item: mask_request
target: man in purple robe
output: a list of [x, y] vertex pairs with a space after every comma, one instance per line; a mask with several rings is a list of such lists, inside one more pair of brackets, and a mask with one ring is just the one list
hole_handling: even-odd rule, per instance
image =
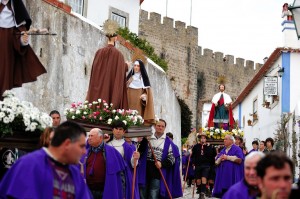
[[234, 137], [230, 135], [226, 135], [224, 139], [224, 147], [217, 156], [216, 159], [216, 178], [213, 192], [213, 196], [215, 197], [222, 198], [222, 197], [227, 190], [234, 184], [241, 180], [244, 176], [243, 165], [244, 156], [242, 151], [240, 147], [235, 145], [234, 142]]
[[82, 127], [75, 123], [68, 121], [58, 126], [56, 130], [53, 138], [49, 147], [41, 149], [23, 156], [11, 167], [2, 180], [0, 186], [0, 198], [4, 199], [13, 198], [49, 199], [58, 198], [63, 198], [88, 199], [92, 198], [88, 189], [77, 167], [71, 164], [77, 164], [81, 156], [85, 154], [86, 150], [85, 145], [86, 132]]
[[[124, 160], [121, 155], [114, 147], [110, 146], [103, 141], [103, 133], [99, 128], [95, 128], [90, 131], [88, 141], [89, 146], [88, 148], [87, 157], [82, 158], [82, 162], [84, 163], [86, 158], [85, 170], [85, 175], [87, 183], [93, 195], [94, 199], [114, 199], [131, 198], [131, 193], [132, 177], [130, 169]], [[132, 152], [132, 150], [129, 146], [125, 151], [127, 155], [129, 150]], [[138, 192], [137, 190], [135, 193], [135, 198], [139, 198]], [[135, 188], [138, 190], [138, 186]]]
[[[172, 198], [182, 197], [182, 191], [180, 173], [180, 154], [178, 149], [176, 145], [168, 138], [164, 132], [166, 125], [166, 120], [160, 119], [155, 126], [155, 134], [151, 136], [149, 142], [145, 139], [141, 142], [139, 150], [141, 153], [141, 167], [146, 167], [146, 183], [145, 188], [142, 192], [141, 199], [148, 198], [170, 198], [167, 188], [169, 189]], [[147, 155], [146, 163], [142, 162], [144, 155]], [[167, 186], [166, 188], [164, 183], [163, 178], [165, 179]], [[148, 147], [148, 142], [153, 148]], [[154, 159], [153, 153], [156, 157]], [[162, 178], [161, 173], [163, 176]]]
[[259, 192], [258, 187], [258, 178], [256, 170], [256, 166], [259, 161], [265, 156], [265, 154], [261, 152], [253, 151], [251, 154], [247, 155], [245, 159], [244, 170], [245, 176], [244, 174], [244, 179], [237, 183], [231, 187], [230, 188], [223, 197], [223, 199], [231, 199], [235, 198], [242, 199], [255, 199]]

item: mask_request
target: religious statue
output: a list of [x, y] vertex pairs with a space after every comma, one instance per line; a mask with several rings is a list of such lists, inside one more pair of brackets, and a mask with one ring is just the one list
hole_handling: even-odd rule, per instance
[[8, 90], [16, 87], [20, 87], [24, 83], [36, 81], [37, 77], [42, 74], [47, 72], [44, 67], [39, 60], [32, 49], [29, 44], [29, 38], [27, 32], [30, 27], [32, 22], [24, 5], [22, 0], [0, 0], [0, 56], [0, 100], [4, 98], [1, 97], [5, 90]]
[[225, 82], [226, 80], [224, 76], [220, 76], [218, 79], [219, 87], [219, 91], [221, 91], [213, 96], [211, 109], [208, 122], [208, 127], [222, 128], [225, 130], [229, 130], [229, 127], [233, 128], [234, 123], [234, 119], [233, 117], [231, 103], [232, 105], [232, 100], [230, 96], [224, 92], [225, 90]]
[[146, 124], [150, 124], [155, 123], [155, 119], [153, 99], [152, 91], [148, 75], [145, 66], [146, 62], [146, 58], [140, 53], [135, 53], [133, 57], [134, 65], [134, 66], [130, 71], [127, 77], [127, 87], [128, 105], [129, 109], [136, 110], [138, 111], [139, 115], [141, 115], [143, 118]]
[[288, 7], [288, 3], [284, 3], [282, 11], [282, 17], [283, 19], [286, 15], [287, 16], [287, 20], [289, 21], [293, 20], [293, 17], [291, 12]]
[[128, 70], [128, 63], [125, 63], [124, 58], [122, 54], [119, 50], [115, 48], [115, 43], [117, 40], [117, 34], [118, 26], [117, 22], [110, 20], [106, 20], [103, 26], [103, 30], [105, 34], [108, 39], [108, 45], [105, 47], [98, 50], [95, 55], [92, 67], [90, 81], [86, 99], [90, 102], [99, 100], [99, 98], [106, 101], [109, 104], [113, 104], [112, 109], [128, 109], [127, 93], [126, 84], [126, 73]]

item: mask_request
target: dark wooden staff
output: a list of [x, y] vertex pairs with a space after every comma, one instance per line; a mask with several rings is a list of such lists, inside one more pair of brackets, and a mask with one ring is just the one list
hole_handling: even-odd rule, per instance
[[186, 172], [185, 177], [185, 178], [182, 190], [182, 192], [184, 192], [185, 186], [187, 179], [187, 178], [189, 167], [191, 157], [191, 153], [189, 156]]
[[[171, 194], [168, 186], [162, 172], [160, 168], [158, 168], [159, 171], [162, 179], [163, 179], [164, 184], [167, 190], [169, 198], [172, 199], [172, 195]], [[157, 159], [154, 153], [151, 143], [148, 141], [148, 144], [151, 150], [155, 163], [157, 162]]]

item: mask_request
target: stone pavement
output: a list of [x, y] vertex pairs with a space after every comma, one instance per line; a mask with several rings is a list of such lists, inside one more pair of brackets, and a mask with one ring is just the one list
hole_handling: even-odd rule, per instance
[[[179, 198], [182, 199], [197, 199], [199, 198], [199, 194], [196, 194], [196, 190], [195, 188], [194, 197], [191, 196], [193, 196], [192, 194], [193, 190], [193, 186], [190, 187], [186, 186], [183, 194], [183, 197]], [[208, 197], [205, 198], [209, 199]], [[212, 198], [215, 199], [217, 198]]]

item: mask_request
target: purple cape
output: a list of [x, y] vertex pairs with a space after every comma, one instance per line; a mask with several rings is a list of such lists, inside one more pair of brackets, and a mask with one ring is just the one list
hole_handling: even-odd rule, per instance
[[[122, 185], [121, 172], [124, 172], [125, 176], [126, 184], [126, 194], [125, 198], [131, 198], [132, 186], [132, 181], [131, 162], [129, 166], [127, 162], [131, 159], [133, 152], [132, 147], [128, 144], [123, 144], [124, 150], [124, 160], [120, 153], [113, 147], [106, 144], [104, 149], [105, 153], [106, 169], [105, 184], [103, 194], [103, 199], [118, 199], [123, 198], [122, 189]], [[135, 196], [134, 198], [138, 199], [139, 195], [138, 188], [136, 180], [135, 192]], [[90, 147], [87, 150], [87, 154], [89, 154]], [[86, 171], [86, 165], [85, 165], [84, 171]], [[84, 159], [85, 157], [81, 158]]]
[[[181, 183], [180, 170], [180, 155], [178, 147], [167, 137], [166, 137], [164, 145], [164, 147], [162, 155], [162, 161], [167, 158], [170, 145], [171, 145], [173, 154], [175, 161], [174, 165], [170, 168], [163, 168], [161, 169], [164, 176], [169, 189], [172, 196], [172, 198], [176, 198], [181, 197], [183, 196]], [[164, 184], [163, 180], [161, 178], [160, 185], [160, 195], [164, 198], [169, 198], [168, 193]]]
[[[182, 165], [185, 165], [186, 167], [182, 169], [182, 175], [185, 176], [186, 174], [186, 173], [188, 162], [190, 155], [191, 154], [185, 154], [187, 155], [182, 155]], [[190, 157], [190, 161], [188, 170], [187, 177], [194, 177], [194, 172], [196, 171], [194, 171], [192, 159]]]
[[[8, 171], [2, 180], [0, 186], [0, 199], [13, 198], [22, 198], [41, 199], [39, 198], [48, 199], [53, 199], [53, 174], [52, 169], [48, 162], [46, 152], [42, 149], [41, 149], [28, 154], [21, 157]], [[88, 199], [92, 197], [78, 169], [75, 165], [69, 165], [69, 169], [71, 173], [75, 188], [75, 198], [79, 199], [86, 198]]]
[[243, 199], [254, 199], [257, 197], [250, 196], [248, 193], [248, 189], [247, 185], [246, 185], [244, 180], [242, 180], [232, 186], [224, 195], [222, 198], [223, 199], [236, 199], [234, 198]]
[[223, 191], [230, 188], [231, 186], [239, 181], [244, 177], [243, 166], [244, 159], [244, 155], [240, 147], [233, 144], [231, 148], [228, 152], [227, 154], [226, 153], [225, 149], [227, 148], [225, 146], [217, 156], [218, 159], [221, 155], [225, 154], [230, 156], [235, 156], [241, 159], [242, 159], [241, 165], [228, 160], [226, 160], [220, 163], [216, 168], [216, 176], [213, 194], [213, 196], [221, 196]]

